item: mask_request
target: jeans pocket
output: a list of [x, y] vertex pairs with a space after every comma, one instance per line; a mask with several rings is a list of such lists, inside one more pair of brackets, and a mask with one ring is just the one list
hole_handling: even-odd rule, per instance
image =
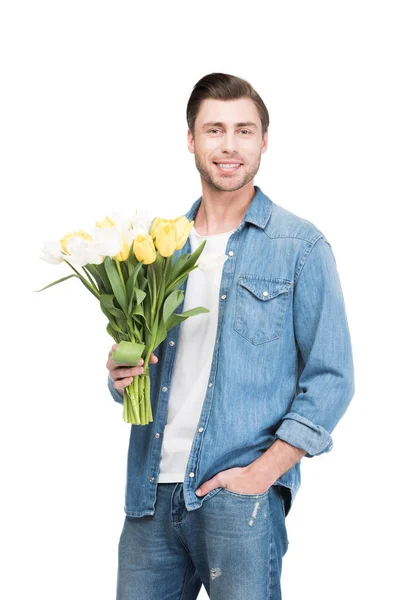
[[233, 496], [245, 498], [255, 499], [260, 498], [267, 496], [270, 491], [271, 488], [270, 488], [264, 492], [260, 493], [252, 493], [248, 494], [236, 492], [227, 488], [224, 487], [220, 489], [222, 490], [222, 491], [229, 494]]
[[279, 495], [281, 505], [284, 518], [286, 518], [286, 513], [285, 498], [286, 492], [284, 486], [280, 485], [276, 485], [275, 488], [276, 488]]
[[236, 332], [255, 345], [261, 344], [275, 340], [280, 337], [289, 300], [292, 282], [282, 278], [270, 278], [254, 275], [239, 275], [236, 293], [236, 305], [234, 327]]

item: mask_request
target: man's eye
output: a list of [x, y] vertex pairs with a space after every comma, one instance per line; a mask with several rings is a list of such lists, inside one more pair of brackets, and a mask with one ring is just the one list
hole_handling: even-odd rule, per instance
[[209, 129], [208, 132], [217, 132], [220, 130], [216, 129]]
[[251, 131], [243, 129], [242, 128], [241, 132], [246, 132], [244, 133], [250, 134], [251, 132]]

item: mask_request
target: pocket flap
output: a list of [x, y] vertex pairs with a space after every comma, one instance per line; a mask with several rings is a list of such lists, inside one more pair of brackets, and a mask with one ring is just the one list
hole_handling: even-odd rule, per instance
[[248, 290], [252, 293], [259, 299], [265, 301], [269, 300], [280, 294], [289, 292], [292, 284], [291, 282], [285, 279], [269, 278], [271, 279], [255, 276], [239, 276], [238, 281], [240, 285]]

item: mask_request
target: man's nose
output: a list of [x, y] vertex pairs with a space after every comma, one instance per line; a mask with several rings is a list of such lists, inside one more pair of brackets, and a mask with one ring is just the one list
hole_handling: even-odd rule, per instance
[[234, 132], [230, 132], [226, 131], [222, 139], [221, 148], [222, 151], [227, 153], [236, 152], [237, 150], [236, 146], [237, 144], [237, 140], [235, 136]]

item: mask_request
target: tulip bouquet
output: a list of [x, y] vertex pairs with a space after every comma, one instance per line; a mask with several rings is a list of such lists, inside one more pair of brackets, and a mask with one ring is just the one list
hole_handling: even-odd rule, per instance
[[[123, 404], [123, 420], [129, 424], [145, 425], [153, 421], [150, 394], [149, 360], [152, 353], [166, 337], [168, 331], [183, 320], [210, 310], [200, 306], [179, 314], [174, 312], [184, 299], [184, 292], [179, 288], [192, 270], [200, 266], [199, 257], [205, 245], [206, 240], [191, 254], [182, 254], [174, 261], [174, 253], [184, 246], [194, 222], [189, 222], [185, 216], [169, 220], [158, 217], [150, 221], [145, 214], [136, 214], [130, 217], [115, 213], [96, 224], [90, 234], [81, 229], [77, 232], [68, 233], [59, 241], [45, 241], [40, 258], [53, 264], [67, 263], [74, 273], [60, 279], [37, 291], [41, 291], [72, 277], [77, 277], [99, 302], [101, 309], [108, 320], [107, 331], [118, 344], [112, 355], [113, 361], [135, 366], [143, 356], [143, 374], [135, 376], [131, 384], [124, 389]], [[205, 261], [206, 269], [210, 266]]]

